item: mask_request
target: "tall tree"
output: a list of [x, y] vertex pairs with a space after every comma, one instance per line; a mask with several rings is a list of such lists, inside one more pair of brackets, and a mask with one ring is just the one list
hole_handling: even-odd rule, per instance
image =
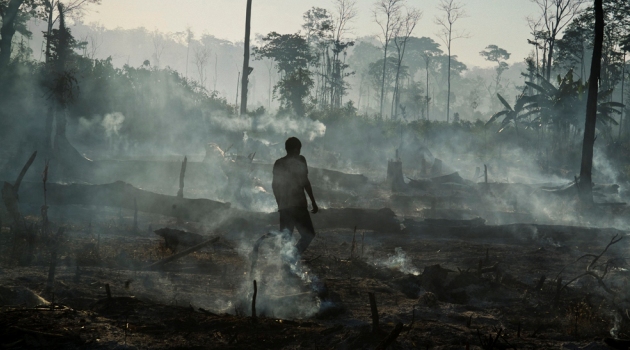
[[385, 92], [385, 80], [387, 68], [388, 54], [388, 50], [390, 42], [394, 37], [396, 28], [399, 25], [401, 8], [403, 4], [403, 0], [381, 0], [375, 4], [375, 8], [373, 12], [375, 22], [378, 24], [381, 29], [381, 36], [379, 36], [383, 49], [383, 55], [381, 81], [380, 92], [380, 116], [383, 117], [383, 112]]
[[[54, 56], [51, 52], [51, 48], [52, 44], [51, 40], [55, 37], [53, 33], [54, 24], [63, 16], [73, 16], [80, 17], [90, 4], [100, 4], [102, 0], [70, 0], [63, 2], [60, 0], [41, 0], [43, 4], [45, 14], [42, 16], [46, 19], [47, 25], [47, 29], [44, 35], [46, 39], [46, 46], [45, 55], [46, 63], [50, 63], [51, 58]], [[48, 107], [45, 124], [45, 138], [46, 146], [52, 151], [52, 132], [53, 122], [55, 118], [55, 109], [54, 102], [50, 102]]]
[[245, 33], [244, 48], [243, 73], [241, 85], [241, 97], [240, 114], [247, 114], [248, 87], [249, 77], [253, 69], [249, 66], [250, 50], [250, 42], [251, 20], [251, 14], [252, 0], [247, 0]]
[[604, 13], [602, 4], [602, 0], [594, 0], [595, 14], [595, 30], [594, 45], [589, 82], [583, 144], [579, 183], [578, 182], [580, 198], [585, 203], [593, 203], [592, 186], [592, 175], [593, 153], [597, 115], [597, 105], [601, 64], [603, 40], [604, 36]]
[[407, 11], [401, 18], [395, 30], [393, 41], [396, 51], [397, 71], [394, 86], [394, 95], [392, 98], [392, 107], [391, 111], [392, 119], [396, 119], [398, 114], [398, 109], [400, 102], [400, 76], [401, 68], [405, 54], [407, 44], [418, 22], [421, 18], [422, 12], [415, 9], [407, 9]]
[[450, 120], [450, 108], [451, 86], [451, 59], [452, 55], [451, 50], [453, 41], [457, 39], [469, 37], [467, 33], [461, 32], [455, 32], [453, 29], [454, 24], [460, 19], [466, 17], [463, 4], [455, 1], [456, 0], [441, 0], [441, 1], [437, 8], [444, 13], [442, 17], [436, 17], [435, 21], [441, 28], [437, 34], [447, 47], [448, 61], [447, 94], [446, 117], [448, 123]]
[[557, 37], [562, 31], [572, 20], [576, 16], [581, 12], [582, 5], [586, 0], [529, 0], [538, 6], [539, 12], [539, 17], [536, 21], [529, 17], [529, 22], [537, 21], [542, 27], [547, 36], [546, 41], [548, 49], [544, 58], [544, 65], [546, 68], [545, 76], [547, 80], [550, 80], [555, 45]]
[[194, 38], [194, 34], [192, 31], [191, 27], [187, 26], [185, 33], [186, 37], [186, 59], [185, 74], [185, 78], [188, 78], [188, 72], [189, 58], [190, 46], [191, 42]]
[[195, 67], [197, 68], [197, 72], [199, 77], [199, 82], [201, 86], [205, 89], [208, 75], [206, 71], [206, 67], [208, 63], [211, 56], [211, 52], [205, 45], [201, 44], [201, 45], [195, 47], [194, 50]]
[[425, 117], [430, 120], [430, 113], [429, 81], [430, 81], [429, 77], [430, 67], [434, 62], [434, 57], [442, 56], [443, 52], [439, 47], [440, 45], [433, 40], [427, 37], [416, 38], [410, 37], [407, 46], [409, 51], [410, 61], [418, 62], [423, 61], [426, 75], [425, 80], [426, 85], [424, 106], [426, 110]]
[[349, 28], [349, 24], [357, 15], [356, 0], [335, 0], [335, 10], [332, 19], [332, 29], [333, 33], [332, 44], [332, 48], [333, 56], [331, 61], [330, 94], [330, 106], [336, 108], [341, 108], [342, 100], [346, 90], [346, 83], [344, 79], [346, 76], [345, 70], [348, 66], [345, 62], [341, 60], [340, 56], [343, 52], [345, 58], [348, 47], [353, 46], [355, 41], [345, 41], [345, 36]]
[[496, 45], [488, 45], [485, 50], [480, 52], [480, 54], [485, 60], [497, 63], [494, 85], [493, 89], [491, 91], [491, 85], [487, 87], [493, 102], [495, 101], [492, 97], [496, 96], [500, 92], [501, 88], [501, 77], [503, 72], [508, 69], [508, 65], [505, 61], [509, 59], [511, 54], [504, 49], [499, 47]]
[[332, 15], [325, 8], [313, 7], [303, 14], [304, 23], [302, 27], [305, 31], [305, 37], [310, 46], [311, 45], [316, 57], [314, 64], [316, 78], [315, 99], [319, 106], [322, 107], [329, 105], [330, 78], [331, 68], [329, 52], [334, 30]]
[[59, 14], [59, 28], [52, 31], [49, 37], [45, 38], [50, 44], [49, 56], [47, 59], [47, 69], [50, 75], [48, 80], [50, 95], [52, 101], [52, 105], [56, 106], [59, 112], [56, 117], [56, 138], [66, 138], [66, 110], [69, 104], [75, 100], [78, 89], [75, 68], [78, 55], [74, 52], [86, 44], [78, 41], [72, 36], [70, 29], [66, 25], [64, 7], [62, 3], [57, 3]]
[[[47, 24], [47, 30], [45, 34], [49, 37], [53, 29], [55, 23], [59, 20], [61, 15], [81, 17], [86, 10], [89, 4], [100, 4], [102, 0], [69, 0], [65, 1], [57, 0], [40, 0], [43, 2], [45, 13], [44, 17], [46, 18]], [[46, 57], [49, 57], [50, 53], [50, 43], [47, 39], [46, 46]], [[54, 11], [61, 8], [64, 12]], [[58, 7], [60, 3], [62, 6]]]
[[305, 101], [314, 83], [311, 77], [311, 73], [308, 68], [310, 64], [314, 63], [316, 58], [313, 54], [309, 45], [305, 37], [299, 34], [285, 34], [283, 35], [273, 32], [263, 38], [264, 45], [254, 49], [255, 58], [260, 59], [267, 58], [273, 60], [282, 77], [278, 83], [274, 86], [274, 93], [278, 93], [284, 110], [292, 110], [299, 116], [304, 116], [306, 108]]

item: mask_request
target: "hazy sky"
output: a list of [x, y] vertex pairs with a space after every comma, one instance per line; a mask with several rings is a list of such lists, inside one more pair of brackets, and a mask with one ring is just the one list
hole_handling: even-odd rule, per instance
[[[127, 28], [145, 27], [150, 30], [157, 29], [166, 32], [175, 32], [182, 31], [189, 25], [196, 34], [207, 33], [220, 38], [235, 41], [243, 41], [246, 0], [103, 0], [102, 5], [92, 7], [92, 11], [84, 17], [85, 22], [99, 22], [108, 28], [120, 27]], [[509, 63], [521, 62], [528, 54], [531, 48], [526, 41], [529, 31], [526, 19], [527, 15], [535, 15], [537, 8], [528, 0], [463, 0], [468, 17], [459, 20], [455, 25], [455, 30], [462, 30], [470, 35], [470, 39], [459, 39], [453, 43], [453, 54], [459, 56], [459, 60], [468, 65], [487, 66], [493, 65], [483, 59], [478, 53], [490, 44], [496, 44], [512, 53]], [[300, 30], [303, 22], [302, 14], [314, 6], [333, 9], [333, 0], [253, 0], [252, 21], [252, 33], [266, 34], [271, 31], [283, 33], [292, 33]], [[438, 27], [435, 23], [435, 17], [441, 13], [436, 9], [439, 0], [408, 0], [408, 4], [423, 11], [423, 16], [414, 33], [415, 36], [429, 36], [438, 41], [436, 34]], [[372, 11], [376, 0], [357, 0], [359, 12], [354, 24], [353, 36], [358, 37], [378, 34], [380, 29], [374, 22]]]

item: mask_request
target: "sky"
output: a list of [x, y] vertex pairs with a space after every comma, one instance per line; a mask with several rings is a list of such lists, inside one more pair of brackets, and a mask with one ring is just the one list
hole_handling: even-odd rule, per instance
[[[110, 29], [119, 27], [126, 29], [144, 27], [150, 30], [157, 29], [164, 32], [182, 32], [189, 26], [196, 35], [211, 34], [218, 38], [234, 41], [243, 41], [246, 0], [102, 0], [102, 5], [92, 6], [82, 21], [88, 23], [97, 22]], [[454, 30], [466, 33], [470, 37], [459, 39], [452, 43], [452, 54], [457, 55], [459, 60], [470, 66], [488, 67], [495, 64], [484, 60], [479, 54], [487, 45], [494, 44], [505, 49], [512, 54], [507, 63], [522, 62], [531, 49], [526, 40], [530, 36], [526, 18], [537, 14], [537, 7], [529, 0], [461, 0], [468, 16], [455, 23]], [[333, 0], [253, 0], [252, 15], [252, 37], [256, 34], [266, 34], [272, 31], [283, 33], [294, 33], [301, 29], [303, 13], [314, 6], [333, 10]], [[407, 5], [423, 11], [423, 16], [415, 30], [414, 36], [428, 36], [439, 42], [436, 34], [439, 28], [434, 19], [442, 14], [437, 9], [440, 0], [407, 0]], [[374, 21], [373, 10], [376, 0], [357, 0], [358, 15], [352, 25], [351, 38], [378, 35], [380, 29]]]

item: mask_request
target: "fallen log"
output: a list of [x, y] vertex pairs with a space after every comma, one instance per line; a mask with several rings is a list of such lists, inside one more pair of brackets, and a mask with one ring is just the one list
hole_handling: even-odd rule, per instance
[[218, 241], [221, 237], [214, 237], [199, 244], [195, 246], [185, 250], [181, 252], [170, 256], [161, 260], [150, 265], [145, 268], [147, 270], [153, 270], [159, 268], [168, 263], [186, 256], [203, 248], [213, 243]]
[[166, 249], [170, 249], [172, 252], [176, 252], [179, 245], [186, 247], [194, 246], [203, 242], [204, 240], [203, 236], [198, 234], [170, 228], [167, 227], [152, 231], [156, 234], [164, 238], [164, 245]]
[[560, 225], [528, 224], [489, 225], [479, 226], [434, 226], [423, 222], [407, 219], [404, 222], [406, 232], [414, 234], [420, 234], [432, 237], [448, 238], [453, 239], [500, 239], [503, 241], [525, 242], [530, 241], [545, 241], [550, 240], [556, 242], [566, 242], [578, 240], [596, 240], [612, 236], [616, 234], [625, 236], [625, 232], [612, 228], [598, 228]]
[[[66, 185], [53, 183], [49, 183], [47, 187], [47, 199], [49, 205], [94, 205], [118, 207], [134, 210], [134, 198], [138, 211], [178, 217], [186, 220], [197, 221], [212, 214], [218, 214], [230, 208], [230, 204], [206, 199], [189, 199], [159, 194], [143, 190], [126, 183], [119, 181], [114, 183], [99, 185], [73, 184]], [[22, 184], [22, 203], [37, 204], [41, 195], [40, 185], [36, 183], [26, 182]]]
[[[240, 223], [238, 228], [242, 231], [254, 229], [264, 229], [264, 226], [278, 225], [279, 220], [278, 213], [251, 212], [230, 208], [230, 204], [206, 199], [190, 199], [164, 195], [139, 189], [129, 184], [119, 181], [114, 183], [101, 185], [71, 184], [66, 185], [53, 183], [47, 185], [48, 204], [60, 206], [65, 205], [91, 205], [116, 207], [134, 210], [134, 197], [137, 204], [137, 211], [181, 218], [190, 221], [211, 221], [216, 220], [219, 226], [231, 219], [245, 218], [244, 223]], [[384, 232], [400, 232], [400, 225], [394, 212], [390, 208], [376, 209], [348, 208], [321, 209], [317, 214], [311, 216], [316, 230], [332, 228], [352, 228], [357, 225], [357, 229]], [[36, 205], [40, 205], [41, 188], [39, 183], [23, 182], [21, 192], [21, 202]]]

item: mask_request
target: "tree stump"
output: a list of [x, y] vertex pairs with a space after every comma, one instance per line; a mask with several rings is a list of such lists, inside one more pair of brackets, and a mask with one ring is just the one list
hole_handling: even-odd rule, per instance
[[391, 191], [401, 191], [405, 189], [405, 184], [403, 176], [402, 165], [402, 161], [398, 160], [391, 160], [388, 162], [387, 179], [387, 183], [391, 185]]

